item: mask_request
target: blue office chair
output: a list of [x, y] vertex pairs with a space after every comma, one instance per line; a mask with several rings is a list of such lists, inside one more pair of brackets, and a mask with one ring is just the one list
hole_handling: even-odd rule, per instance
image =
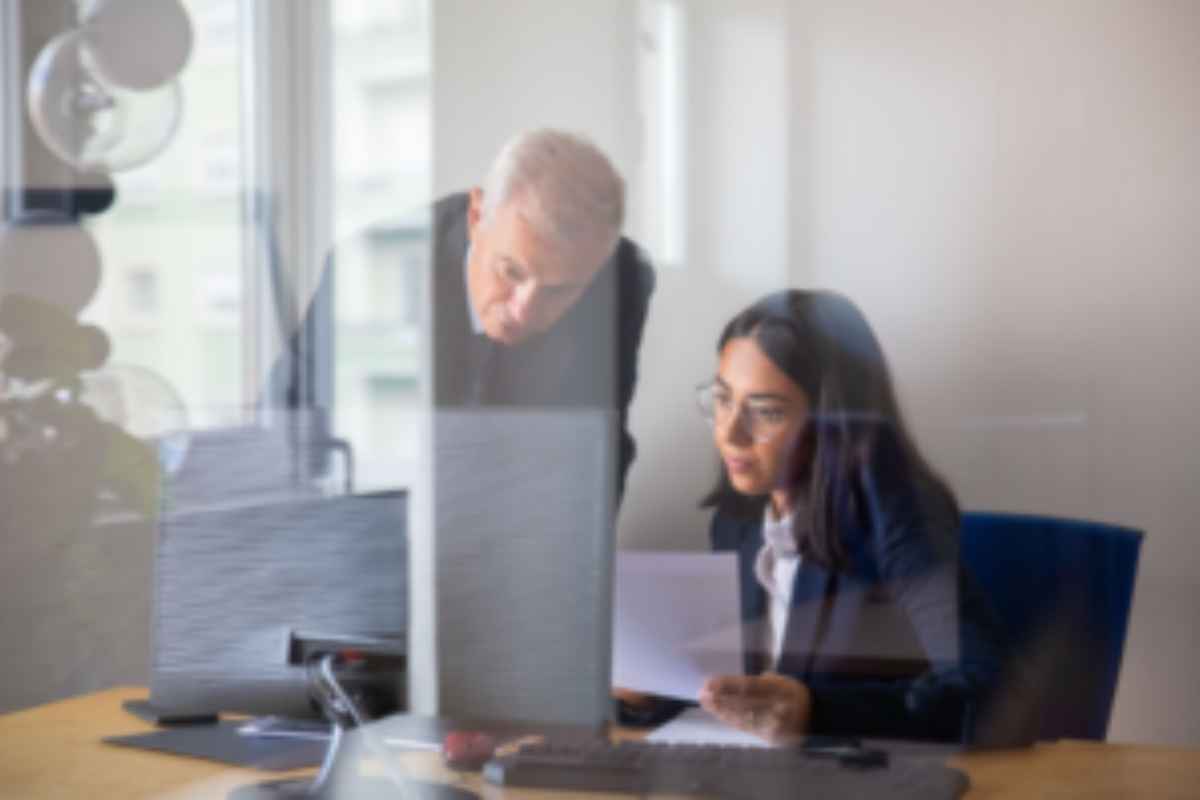
[[999, 621], [1008, 659], [1006, 684], [997, 699], [1001, 712], [1018, 704], [1023, 708], [1027, 738], [1050, 740], [1061, 738], [1105, 740], [1124, 647], [1143, 532], [1101, 523], [1006, 513], [968, 512], [962, 514], [962, 553], [965, 564], [988, 597]]

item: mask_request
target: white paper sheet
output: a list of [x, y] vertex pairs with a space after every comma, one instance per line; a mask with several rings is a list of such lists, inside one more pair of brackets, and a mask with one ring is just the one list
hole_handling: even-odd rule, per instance
[[670, 721], [655, 729], [645, 737], [647, 741], [675, 744], [707, 744], [734, 745], [758, 747], [772, 747], [769, 743], [755, 735], [738, 730], [724, 723], [703, 709], [694, 707], [686, 710]]
[[736, 555], [731, 553], [617, 552], [614, 603], [613, 682], [617, 687], [696, 701], [704, 681], [712, 675], [743, 674], [742, 645]]

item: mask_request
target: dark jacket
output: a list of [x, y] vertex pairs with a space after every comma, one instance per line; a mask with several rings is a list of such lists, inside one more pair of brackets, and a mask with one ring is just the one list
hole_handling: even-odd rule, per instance
[[[835, 572], [805, 557], [796, 573], [780, 659], [776, 671], [805, 682], [813, 699], [811, 733], [971, 741], [980, 709], [997, 680], [999, 660], [996, 631], [986, 604], [958, 561], [959, 520], [953, 501], [935, 488], [915, 485], [895, 448], [884, 442], [856, 480], [856, 509], [841, 509], [838, 526], [849, 562]], [[711, 538], [714, 550], [737, 552], [747, 674], [761, 673], [769, 658], [761, 649], [769, 599], [754, 575], [754, 563], [763, 541], [761, 516], [746, 517], [718, 510], [712, 519]]]
[[433, 304], [436, 359], [434, 399], [438, 406], [486, 405], [490, 406], [573, 407], [612, 409], [617, 413], [619, 431], [617, 488], [619, 496], [636, 447], [628, 428], [627, 417], [637, 378], [637, 358], [651, 293], [655, 284], [654, 272], [641, 252], [629, 239], [621, 238], [614, 253], [576, 303], [549, 330], [515, 346], [494, 345], [482, 396], [475, 396], [472, 384], [479, 347], [487, 345], [482, 335], [473, 333], [467, 306], [463, 264], [469, 242], [467, 223], [468, 194], [451, 194], [433, 207]]
[[[494, 344], [471, 329], [463, 264], [469, 242], [467, 222], [468, 194], [458, 192], [435, 203], [430, 220], [407, 218], [376, 224], [356, 234], [353, 240], [382, 241], [399, 236], [420, 243], [431, 224], [430, 266], [434, 372], [434, 403], [443, 408], [475, 405], [541, 408], [583, 408], [609, 410], [615, 413], [618, 431], [616, 489], [619, 498], [636, 449], [626, 421], [637, 378], [637, 358], [655, 275], [643, 253], [625, 237], [582, 296], [550, 330], [514, 347]], [[322, 410], [332, 406], [331, 388], [333, 365], [328, 362], [333, 351], [332, 311], [339, 251], [352, 244], [344, 241], [329, 255], [318, 290], [302, 322], [288, 338], [287, 350], [273, 370], [265, 402], [283, 408], [314, 406]], [[486, 350], [487, 379], [479, 381], [480, 363]], [[413, 303], [417, 314], [426, 313], [421, 303]], [[419, 283], [412, 281], [409, 290], [418, 295]], [[310, 366], [300, 366], [306, 352]]]

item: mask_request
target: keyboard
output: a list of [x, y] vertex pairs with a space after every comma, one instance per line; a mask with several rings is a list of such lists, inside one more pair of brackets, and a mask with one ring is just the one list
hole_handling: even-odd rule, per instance
[[574, 791], [616, 792], [642, 794], [653, 792], [695, 794], [733, 799], [818, 797], [959, 798], [970, 785], [965, 775], [931, 760], [889, 759], [879, 751], [815, 755], [802, 748], [759, 748], [734, 746], [625, 742], [543, 741], [494, 758], [484, 765], [483, 776], [490, 784]]

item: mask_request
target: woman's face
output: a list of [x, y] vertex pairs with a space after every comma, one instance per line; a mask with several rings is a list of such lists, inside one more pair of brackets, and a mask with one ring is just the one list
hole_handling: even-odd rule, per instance
[[800, 387], [770, 361], [753, 338], [740, 337], [729, 340], [720, 353], [718, 368], [713, 390], [713, 429], [714, 439], [734, 489], [745, 495], [787, 494], [787, 475], [793, 474], [794, 462], [809, 413], [809, 399]]

